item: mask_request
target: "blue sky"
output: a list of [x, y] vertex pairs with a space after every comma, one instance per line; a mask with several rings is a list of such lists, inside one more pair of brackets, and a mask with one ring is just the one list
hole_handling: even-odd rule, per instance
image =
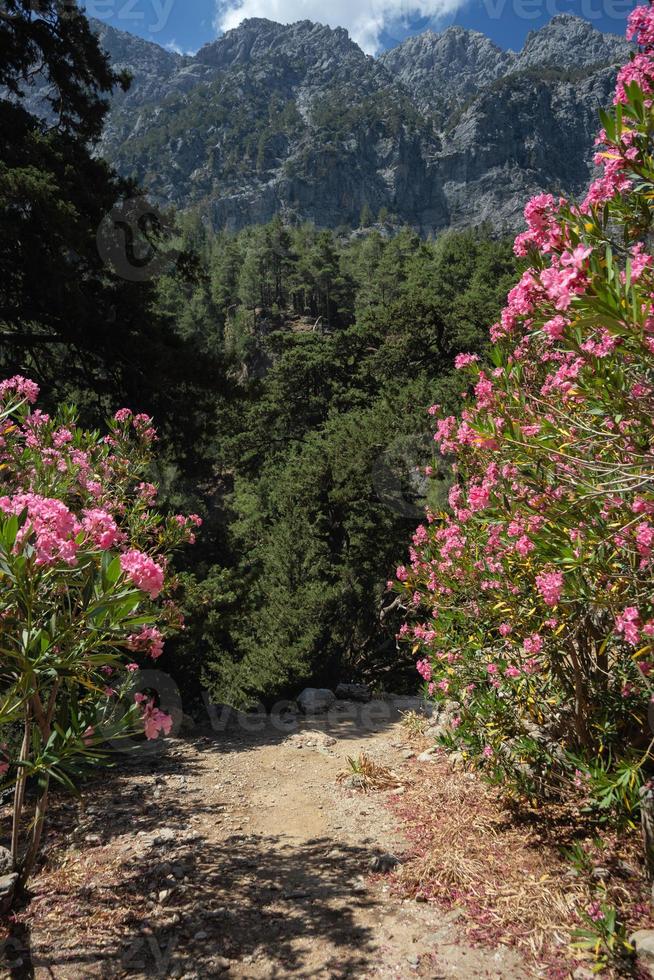
[[438, 30], [450, 24], [457, 24], [482, 31], [503, 47], [520, 48], [528, 32], [548, 22], [554, 13], [568, 12], [584, 16], [600, 30], [623, 34], [627, 13], [635, 4], [635, 0], [329, 0], [177, 0], [85, 0], [87, 13], [106, 21], [116, 27], [136, 34], [175, 50], [193, 52], [203, 44], [216, 38], [223, 30], [235, 26], [245, 16], [266, 16], [286, 23], [305, 18], [347, 28], [354, 39], [370, 54], [391, 46], [405, 37], [430, 27]]

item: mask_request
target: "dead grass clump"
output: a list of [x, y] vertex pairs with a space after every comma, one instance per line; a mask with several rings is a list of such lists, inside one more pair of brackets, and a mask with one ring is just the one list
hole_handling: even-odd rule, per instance
[[365, 793], [371, 790], [384, 790], [398, 787], [401, 782], [397, 774], [387, 767], [375, 761], [366, 754], [362, 753], [356, 757], [347, 757], [349, 771], [340, 774], [336, 779], [340, 782], [350, 780], [353, 787], [362, 789]]
[[410, 738], [415, 738], [424, 735], [427, 727], [429, 719], [423, 714], [411, 710], [401, 713], [401, 723]]

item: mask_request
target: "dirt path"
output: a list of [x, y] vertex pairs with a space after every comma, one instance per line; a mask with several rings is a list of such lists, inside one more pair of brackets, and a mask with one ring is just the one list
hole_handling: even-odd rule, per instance
[[534, 975], [511, 949], [475, 950], [461, 941], [456, 912], [444, 915], [433, 906], [395, 897], [388, 876], [370, 874], [369, 861], [383, 851], [401, 855], [407, 847], [386, 804], [390, 792], [363, 794], [336, 781], [347, 766], [347, 758], [363, 752], [395, 770], [401, 778], [416, 778], [416, 764], [410, 765], [397, 703], [372, 712], [345, 704], [324, 719], [304, 720], [248, 732], [236, 726], [222, 733], [207, 729], [183, 740], [173, 740], [164, 754], [121, 775], [107, 774], [86, 796], [81, 824], [70, 838], [76, 814], [61, 809], [56, 816], [61, 840], [54, 865], [37, 876], [33, 903], [19, 918], [9, 949], [12, 976], [44, 978], [149, 977], [318, 978], [490, 977], [523, 980]]

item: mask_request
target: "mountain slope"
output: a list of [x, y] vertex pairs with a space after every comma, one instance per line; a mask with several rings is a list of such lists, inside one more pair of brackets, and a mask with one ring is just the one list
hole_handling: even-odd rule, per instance
[[158, 201], [182, 208], [196, 206], [217, 226], [241, 227], [249, 223], [269, 220], [278, 211], [290, 219], [309, 219], [322, 226], [356, 225], [365, 206], [375, 214], [382, 208], [427, 234], [448, 226], [463, 226], [488, 220], [497, 227], [517, 225], [526, 195], [545, 190], [581, 195], [591, 176], [592, 139], [597, 127], [597, 107], [608, 101], [618, 65], [627, 59], [630, 48], [622, 39], [596, 31], [587, 20], [560, 14], [544, 28], [529, 35], [521, 53], [501, 50], [482, 34], [453, 27], [439, 34], [430, 31], [412, 38], [377, 59], [366, 56], [343, 30], [303, 21], [287, 26], [261, 19], [248, 20], [190, 57], [181, 57], [95, 21], [102, 43], [118, 66], [129, 69], [135, 78], [130, 92], [114, 99], [101, 149], [123, 174], [138, 177]]

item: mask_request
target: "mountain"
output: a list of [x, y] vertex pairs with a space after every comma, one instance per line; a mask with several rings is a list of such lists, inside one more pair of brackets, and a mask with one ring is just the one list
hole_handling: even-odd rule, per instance
[[503, 51], [482, 34], [457, 27], [412, 37], [376, 59], [364, 54], [345, 31], [305, 21], [285, 26], [263, 19], [251, 19], [201, 49], [194, 57], [180, 56], [94, 20], [93, 24], [113, 62], [133, 75], [132, 88], [114, 98], [100, 149], [122, 173], [139, 179], [159, 203], [199, 208], [216, 227], [234, 227], [268, 220], [276, 213], [330, 227], [357, 225], [364, 206], [377, 214], [381, 208], [428, 234], [448, 226], [464, 226], [489, 220], [496, 227], [516, 227], [526, 196], [544, 190], [580, 196], [591, 178], [592, 139], [598, 127], [597, 108], [609, 101], [618, 65], [629, 59], [630, 46], [620, 38], [598, 32], [587, 20], [559, 14], [545, 27], [529, 34], [522, 52]]

